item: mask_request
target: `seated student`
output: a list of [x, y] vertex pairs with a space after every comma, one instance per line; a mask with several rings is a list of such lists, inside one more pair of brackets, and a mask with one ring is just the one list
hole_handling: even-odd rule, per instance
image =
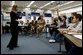
[[45, 19], [44, 21], [43, 16], [40, 16], [37, 21], [37, 24], [38, 28], [37, 26], [38, 32], [39, 33], [41, 33], [43, 30], [46, 24]]
[[67, 17], [64, 15], [60, 16], [61, 18], [60, 24], [60, 28], [66, 28], [66, 21]]
[[[68, 28], [69, 31], [82, 32], [82, 21], [80, 21], [82, 17], [81, 16], [80, 14], [77, 14], [73, 16], [73, 23], [72, 24], [74, 25], [70, 25]], [[78, 48], [73, 46], [72, 48], [72, 44], [71, 46], [70, 42], [67, 42], [69, 41], [65, 38], [64, 37], [65, 45], [65, 49], [66, 49], [68, 53], [79, 53], [81, 52], [81, 49]], [[57, 34], [55, 39], [56, 41], [60, 41], [60, 39], [58, 39], [62, 36], [59, 32], [59, 34]], [[76, 52], [76, 51], [77, 51], [78, 52]]]
[[22, 35], [23, 28], [22, 30], [23, 26], [22, 28], [23, 25], [23, 21], [19, 21], [19, 25], [18, 23], [19, 29], [19, 31]]
[[26, 26], [24, 28], [24, 32], [27, 33], [29, 29], [28, 27], [29, 25], [29, 20], [27, 20], [27, 24], [26, 22], [24, 26]]
[[[53, 25], [57, 26], [59, 24], [56, 22], [56, 18], [53, 19], [55, 20], [53, 20], [51, 25]], [[55, 28], [49, 28], [49, 32], [51, 36], [52, 36], [54, 29]]]
[[31, 22], [31, 30], [34, 31], [34, 24], [35, 26], [33, 19]]
[[[52, 35], [55, 30], [56, 32], [56, 29], [54, 28], [49, 28], [49, 32], [51, 36], [51, 40], [50, 38], [49, 42], [55, 42], [54, 37]], [[54, 25], [57, 26], [59, 24], [56, 22], [56, 18], [54, 18], [53, 23], [50, 25]]]
[[35, 15], [32, 21], [32, 30], [35, 34], [36, 32], [36, 18]]
[[[66, 28], [66, 16], [65, 15], [61, 15], [59, 18], [60, 22], [58, 25], [59, 28]], [[55, 42], [56, 40], [57, 39], [58, 41], [59, 36], [58, 38], [55, 36], [60, 33], [59, 32], [58, 30], [57, 30], [53, 32], [52, 37], [53, 35]]]
[[[82, 31], [82, 21], [80, 21], [82, 17], [80, 14], [77, 14], [73, 16], [73, 21], [75, 24], [74, 25], [69, 27], [68, 29], [71, 31], [79, 32]], [[72, 48], [72, 45], [66, 40], [68, 39], [64, 39], [65, 41], [65, 47], [68, 53], [72, 54], [73, 53], [77, 53], [81, 52], [82, 54], [81, 49], [79, 50], [80, 49], [74, 46]], [[74, 52], [74, 50], [75, 50], [75, 51]]]
[[[55, 42], [59, 42], [60, 40], [60, 38], [61, 34], [59, 33], [58, 32], [55, 36], [55, 32], [53, 36], [56, 38], [53, 38], [57, 41]], [[65, 27], [64, 25], [63, 28], [67, 28], [67, 27], [75, 25], [75, 23], [73, 22], [69, 24], [66, 24], [66, 23], [67, 21], [64, 22], [65, 24], [64, 23]], [[66, 17], [66, 16], [63, 16], [62, 19], [67, 18]], [[74, 13], [74, 15], [75, 15], [75, 14]], [[59, 19], [60, 19], [60, 18], [59, 17]], [[63, 17], [64, 17], [64, 18], [63, 18]], [[62, 27], [61, 27], [61, 28], [62, 28]]]
[[29, 25], [29, 20], [26, 21], [28, 22], [24, 24], [27, 26]]
[[78, 32], [78, 30], [82, 30], [82, 22], [81, 18], [82, 18], [80, 14], [76, 14], [78, 15], [74, 15], [73, 20], [74, 23], [76, 23], [72, 26], [68, 27], [68, 29], [74, 31]]
[[[82, 16], [80, 14], [76, 14], [76, 15], [75, 14], [73, 20], [74, 20], [74, 22], [76, 22], [76, 24], [70, 28], [68, 29], [71, 29], [72, 31], [75, 31], [75, 32], [81, 32], [82, 33], [82, 20], [81, 20], [82, 19]], [[78, 47], [72, 46], [69, 50], [68, 52], [69, 54], [82, 54], [82, 48], [78, 48]], [[65, 47], [68, 48], [69, 45], [72, 45], [70, 43], [68, 44], [68, 43], [65, 44], [68, 45], [68, 46]], [[67, 42], [67, 41], [66, 41]]]

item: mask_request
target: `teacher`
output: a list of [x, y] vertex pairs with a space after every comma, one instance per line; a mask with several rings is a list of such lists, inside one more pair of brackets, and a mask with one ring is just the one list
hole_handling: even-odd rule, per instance
[[13, 5], [12, 10], [10, 13], [11, 23], [10, 24], [10, 28], [11, 34], [12, 36], [10, 41], [8, 45], [7, 44], [7, 49], [8, 47], [11, 51], [12, 50], [16, 47], [18, 47], [17, 40], [18, 42], [18, 18], [19, 18], [17, 14], [17, 5]]

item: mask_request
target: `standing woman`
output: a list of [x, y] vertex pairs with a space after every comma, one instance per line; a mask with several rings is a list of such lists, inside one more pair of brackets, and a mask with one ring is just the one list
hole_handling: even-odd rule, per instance
[[12, 36], [10, 41], [7, 47], [8, 48], [11, 50], [15, 48], [15, 47], [19, 47], [17, 46], [18, 36], [18, 23], [17, 19], [18, 21], [17, 9], [17, 5], [13, 5], [12, 10], [10, 13], [11, 22], [10, 25], [11, 34]]

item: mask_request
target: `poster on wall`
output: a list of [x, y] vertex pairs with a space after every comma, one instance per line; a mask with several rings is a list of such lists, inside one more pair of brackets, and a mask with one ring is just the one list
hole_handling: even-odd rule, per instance
[[31, 16], [40, 16], [40, 13], [31, 12]]

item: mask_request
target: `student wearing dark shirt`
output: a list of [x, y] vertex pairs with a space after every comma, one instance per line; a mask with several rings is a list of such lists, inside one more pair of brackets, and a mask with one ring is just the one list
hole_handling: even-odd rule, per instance
[[[64, 15], [60, 15], [62, 16], [58, 17], [60, 21], [60, 23], [58, 25], [59, 28], [66, 28], [66, 16]], [[59, 32], [56, 28], [56, 30], [54, 30], [52, 36], [53, 36], [55, 41], [48, 41], [51, 42], [55, 42], [60, 40], [60, 36], [59, 38], [60, 34]]]

